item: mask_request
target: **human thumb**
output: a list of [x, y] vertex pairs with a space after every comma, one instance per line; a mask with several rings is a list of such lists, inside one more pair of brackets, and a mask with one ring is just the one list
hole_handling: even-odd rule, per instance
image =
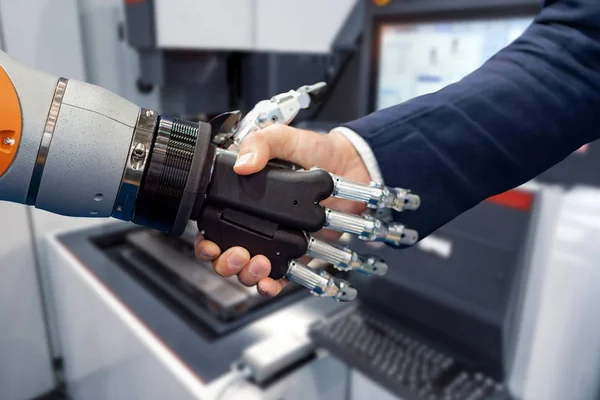
[[262, 136], [251, 134], [245, 138], [240, 147], [236, 163], [234, 167], [235, 172], [241, 175], [248, 175], [258, 172], [264, 168], [270, 159], [270, 150], [268, 145]]
[[272, 125], [260, 131], [255, 132], [247, 136], [241, 143], [238, 158], [234, 168], [236, 172], [241, 175], [246, 175], [258, 172], [264, 168], [271, 159], [281, 159], [301, 166], [305, 168], [311, 168], [319, 164], [317, 153], [313, 149], [319, 147], [325, 139], [324, 136], [313, 132], [301, 130], [284, 125]]

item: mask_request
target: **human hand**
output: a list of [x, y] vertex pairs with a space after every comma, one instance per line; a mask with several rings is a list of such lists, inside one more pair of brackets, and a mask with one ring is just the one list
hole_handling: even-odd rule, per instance
[[[291, 162], [306, 169], [319, 167], [331, 173], [359, 183], [369, 183], [371, 179], [367, 169], [355, 147], [345, 136], [337, 132], [324, 135], [309, 131], [301, 130], [284, 125], [272, 125], [245, 138], [240, 147], [237, 163], [234, 168], [239, 175], [249, 175], [261, 171], [271, 159], [279, 159]], [[223, 277], [229, 277], [237, 275], [240, 282], [248, 286], [256, 286], [260, 294], [271, 296], [275, 296], [288, 284], [285, 279], [275, 281], [269, 277], [271, 266], [269, 260], [261, 254], [251, 257], [248, 251], [241, 247], [233, 247], [222, 253], [220, 248], [215, 244], [198, 236], [195, 246], [195, 253], [198, 259], [205, 261], [212, 261], [215, 271]], [[347, 213], [360, 214], [365, 208], [364, 204], [331, 198], [321, 203], [326, 207]], [[342, 234], [332, 231], [324, 230], [314, 235], [328, 241], [337, 241]]]

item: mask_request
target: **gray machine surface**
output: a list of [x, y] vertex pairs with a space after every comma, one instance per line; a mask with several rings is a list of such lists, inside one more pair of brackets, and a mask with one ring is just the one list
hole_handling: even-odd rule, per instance
[[[115, 254], [125, 241], [125, 236], [131, 232], [132, 228], [126, 225], [117, 224], [112, 227], [106, 227], [64, 235], [58, 239], [88, 269], [107, 287], [152, 331], [206, 383], [211, 382], [228, 371], [232, 363], [239, 358], [244, 349], [268, 337], [270, 332], [260, 331], [252, 328], [252, 323], [286, 307], [301, 307], [314, 319], [344, 307], [336, 302], [323, 302], [305, 293], [301, 293], [297, 296], [284, 296], [241, 318], [237, 319], [229, 325], [207, 316], [202, 320], [185, 311], [153, 286], [143, 280]], [[212, 326], [207, 326], [207, 320], [212, 321]]]
[[[211, 311], [209, 313], [195, 314], [199, 317], [213, 315], [218, 322], [209, 317], [206, 322], [215, 328], [217, 324], [225, 329], [226, 323], [241, 318], [262, 305], [271, 302], [269, 298], [261, 297], [256, 288], [243, 286], [236, 277], [225, 279], [215, 273], [210, 263], [199, 263], [194, 257], [193, 245], [182, 239], [168, 236], [156, 232], [141, 230], [126, 235], [125, 240], [131, 247], [120, 250], [120, 258], [142, 276], [158, 287], [170, 292], [172, 296], [179, 297], [176, 293], [187, 292], [194, 302]], [[283, 297], [299, 289], [297, 285], [292, 284], [282, 293]], [[238, 324], [232, 324], [228, 329], [236, 329]]]

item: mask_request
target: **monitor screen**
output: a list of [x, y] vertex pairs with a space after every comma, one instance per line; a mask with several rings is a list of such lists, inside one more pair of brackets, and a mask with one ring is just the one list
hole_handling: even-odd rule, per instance
[[429, 94], [461, 79], [479, 67], [492, 56], [520, 36], [532, 22], [533, 17], [515, 17], [478, 20], [414, 23], [385, 23], [380, 25], [378, 32], [378, 44], [377, 81], [375, 95], [375, 106], [377, 110], [396, 105], [421, 95]]

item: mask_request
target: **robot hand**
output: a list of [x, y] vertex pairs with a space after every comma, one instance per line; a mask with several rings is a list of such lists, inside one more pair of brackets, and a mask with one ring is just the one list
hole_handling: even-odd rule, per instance
[[366, 185], [355, 183], [317, 168], [305, 171], [285, 162], [272, 161], [261, 172], [248, 176], [237, 175], [233, 168], [237, 155], [234, 150], [248, 134], [271, 124], [289, 124], [300, 111], [319, 101], [325, 90], [323, 83], [304, 87], [259, 103], [243, 120], [238, 112], [226, 114], [209, 123], [182, 120], [144, 109], [105, 89], [83, 82], [52, 76], [27, 68], [0, 51], [0, 200], [24, 204], [65, 216], [93, 218], [114, 218], [175, 235], [182, 235], [190, 220], [196, 221], [206, 237], [225, 249], [235, 246], [245, 247], [252, 255], [263, 254], [271, 261], [273, 278], [287, 278], [308, 288], [315, 294], [343, 301], [350, 300], [357, 294], [345, 283], [296, 261], [305, 254], [331, 263], [341, 270], [354, 270], [370, 274], [383, 274], [387, 267], [378, 258], [361, 256], [346, 248], [339, 248], [312, 237], [313, 233], [325, 228], [357, 235], [360, 239], [385, 242], [393, 245], [412, 244], [417, 241], [417, 233], [399, 224], [385, 222], [370, 216], [361, 217], [323, 208], [319, 203], [330, 196], [364, 203], [371, 209], [415, 210], [419, 205], [419, 198], [407, 190], [388, 188], [377, 183]]
[[[362, 240], [383, 242], [392, 245], [413, 245], [419, 237], [416, 232], [396, 223], [387, 223], [372, 216], [375, 211], [389, 209], [400, 211], [416, 210], [419, 206], [419, 197], [404, 189], [389, 188], [375, 182], [366, 185], [350, 181], [317, 168], [306, 171], [276, 160], [270, 163], [259, 173], [244, 177], [237, 176], [232, 169], [238, 155], [234, 151], [249, 133], [272, 124], [288, 124], [299, 111], [315, 103], [325, 88], [325, 84], [318, 84], [277, 96], [270, 100], [261, 102], [242, 120], [239, 112], [226, 113], [211, 122], [213, 129], [213, 142], [220, 146], [215, 159], [213, 175], [201, 213], [197, 216], [198, 226], [205, 238], [214, 242], [224, 250], [236, 246], [245, 247], [251, 255], [263, 254], [271, 261], [271, 279], [286, 278], [308, 288], [313, 294], [341, 301], [351, 301], [357, 293], [347, 282], [339, 280], [325, 272], [313, 269], [296, 260], [305, 255], [331, 264], [340, 271], [356, 271], [371, 275], [383, 275], [387, 270], [386, 264], [377, 257], [359, 255], [349, 248], [337, 247], [310, 235], [323, 228], [356, 235]], [[321, 207], [319, 203], [330, 197], [359, 202], [367, 206], [368, 212], [361, 217]], [[281, 119], [285, 112], [289, 114]]]
[[327, 85], [321, 82], [311, 86], [304, 86], [298, 89], [277, 95], [268, 100], [264, 100], [256, 104], [254, 108], [241, 120], [242, 114], [238, 111], [234, 111], [223, 114], [215, 118], [211, 122], [213, 137], [213, 142], [220, 147], [232, 150], [237, 149], [240, 143], [251, 133], [275, 124], [290, 124], [302, 109], [307, 109], [321, 102], [326, 93]]

